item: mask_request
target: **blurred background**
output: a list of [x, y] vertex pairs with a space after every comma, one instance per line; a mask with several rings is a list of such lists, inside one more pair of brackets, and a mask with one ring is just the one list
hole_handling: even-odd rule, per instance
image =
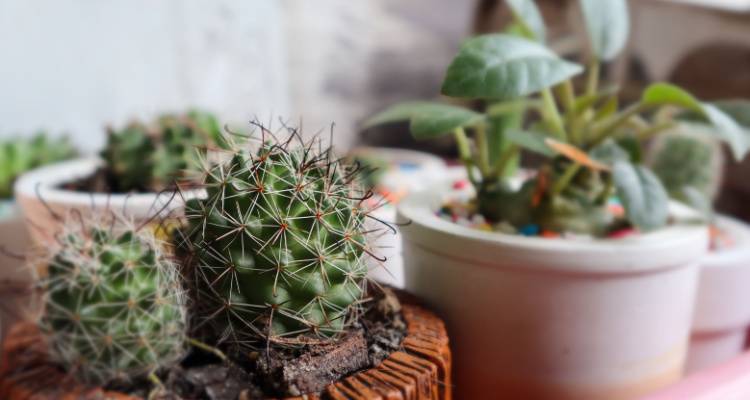
[[[148, 119], [160, 113], [196, 106], [216, 112], [223, 121], [240, 125], [255, 117], [265, 120], [280, 117], [301, 122], [307, 135], [327, 128], [335, 121], [336, 145], [344, 150], [358, 144], [416, 147], [450, 157], [450, 143], [414, 143], [401, 126], [362, 132], [357, 126], [368, 115], [397, 100], [438, 97], [443, 72], [462, 40], [472, 33], [496, 31], [509, 16], [501, 0], [456, 1], [452, 0], [251, 0], [161, 0], [104, 1], [100, 0], [0, 0], [0, 138], [31, 134], [42, 128], [54, 135], [67, 133], [84, 153], [94, 153], [104, 142], [104, 125], [121, 125], [132, 118]], [[750, 98], [750, 0], [630, 0], [632, 33], [628, 52], [607, 68], [608, 78], [632, 93], [649, 81], [668, 80], [684, 86], [702, 99]], [[552, 46], [574, 59], [579, 54], [578, 41], [584, 30], [572, 1], [540, 0], [539, 4], [548, 23]], [[750, 211], [741, 206], [750, 198], [750, 184], [743, 178], [750, 169], [750, 162], [728, 167], [719, 208], [750, 220]]]

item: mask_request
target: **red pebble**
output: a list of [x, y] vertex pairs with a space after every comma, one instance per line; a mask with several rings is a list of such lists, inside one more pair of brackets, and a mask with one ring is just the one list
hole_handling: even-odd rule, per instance
[[607, 237], [610, 238], [623, 238], [633, 234], [637, 233], [637, 230], [633, 228], [626, 228], [618, 230], [617, 230], [610, 233]]
[[457, 180], [459, 181], [455, 181], [453, 185], [453, 189], [458, 190], [464, 189], [467, 185], [469, 183], [465, 180]]
[[543, 230], [541, 233], [541, 236], [545, 238], [555, 238], [560, 237], [560, 234], [556, 232], [547, 230]]

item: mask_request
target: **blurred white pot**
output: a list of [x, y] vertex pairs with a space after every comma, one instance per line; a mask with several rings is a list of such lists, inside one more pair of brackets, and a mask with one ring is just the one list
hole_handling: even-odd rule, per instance
[[701, 263], [700, 277], [688, 360], [686, 368], [687, 372], [693, 372], [729, 360], [743, 351], [747, 330], [750, 323], [750, 228], [747, 224], [728, 217], [719, 217], [716, 225], [734, 241], [732, 247], [708, 253]]
[[[423, 189], [435, 182], [445, 179], [446, 166], [443, 160], [437, 156], [422, 152], [412, 150], [380, 147], [360, 147], [352, 150], [351, 155], [358, 156], [373, 157], [383, 161], [389, 165], [389, 169], [383, 172], [377, 187], [389, 191], [386, 197], [392, 202], [396, 202], [410, 191]], [[368, 227], [375, 230], [368, 238], [370, 245], [374, 250], [374, 254], [379, 258], [385, 258], [384, 262], [371, 258], [369, 262], [370, 277], [380, 282], [399, 288], [404, 288], [404, 277], [402, 253], [402, 239], [398, 227], [394, 226], [395, 232], [384, 227], [382, 223], [374, 220], [369, 220]], [[396, 217], [395, 204], [388, 203], [373, 211], [371, 215], [380, 220], [392, 224]]]
[[165, 218], [176, 213], [182, 208], [184, 201], [198, 194], [197, 190], [186, 192], [181, 196], [173, 192], [158, 193], [124, 194], [90, 193], [64, 189], [60, 186], [92, 175], [102, 163], [98, 158], [87, 158], [63, 162], [47, 166], [28, 172], [19, 178], [14, 187], [16, 200], [22, 210], [33, 240], [40, 244], [52, 242], [56, 233], [61, 229], [61, 219], [72, 210], [79, 210], [84, 216], [96, 212], [111, 210], [122, 214], [137, 223], [157, 217]]
[[19, 295], [23, 294], [23, 290], [31, 281], [31, 275], [28, 269], [24, 267], [24, 261], [23, 257], [30, 244], [30, 239], [20, 211], [13, 201], [1, 201], [0, 206], [0, 301], [0, 342], [11, 326], [22, 313], [19, 307]]
[[[676, 381], [681, 376], [687, 350], [698, 272], [698, 262], [707, 251], [708, 233], [706, 227], [674, 225], [655, 232], [621, 239], [583, 240], [532, 238], [471, 229], [441, 219], [433, 213], [450, 192], [446, 184], [442, 184], [409, 196], [398, 207], [399, 219], [412, 220], [411, 224], [403, 227], [406, 288], [424, 300], [446, 320], [454, 354], [455, 398], [478, 399], [501, 393], [508, 398], [591, 399], [630, 399]], [[689, 214], [689, 210], [675, 204], [671, 206], [675, 215]]]

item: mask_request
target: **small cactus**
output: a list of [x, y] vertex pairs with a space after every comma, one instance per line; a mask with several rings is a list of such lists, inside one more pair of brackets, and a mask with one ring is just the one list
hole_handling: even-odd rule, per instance
[[255, 152], [237, 147], [226, 161], [209, 169], [205, 177], [206, 198], [189, 201], [187, 205], [188, 226], [185, 234], [195, 265], [197, 296], [195, 303], [202, 306], [197, 318], [210, 323], [219, 339], [234, 344], [252, 346], [264, 340], [284, 341], [304, 334], [320, 338], [331, 338], [342, 332], [357, 312], [366, 288], [366, 257], [372, 253], [366, 244], [364, 223], [367, 213], [363, 206], [365, 195], [354, 173], [332, 157], [330, 149], [319, 151], [312, 150], [320, 143], [295, 146], [293, 140], [282, 142], [270, 138], [271, 134], [262, 127], [263, 135], [261, 147]]
[[198, 150], [216, 144], [221, 133], [218, 122], [214, 116], [205, 112], [194, 110], [184, 115], [162, 115], [153, 125], [147, 125], [134, 121], [121, 130], [108, 129], [108, 142], [100, 154], [105, 162], [105, 170], [114, 191], [118, 192], [139, 191], [158, 191], [168, 187], [176, 180], [184, 176], [188, 170], [198, 167]]
[[722, 150], [718, 142], [710, 137], [690, 130], [686, 125], [679, 131], [672, 131], [662, 135], [654, 144], [650, 156], [650, 163], [655, 174], [660, 178], [671, 197], [681, 201], [690, 202], [685, 193], [686, 188], [691, 188], [701, 194], [709, 203], [713, 200], [717, 193], [721, 180], [724, 161]]
[[44, 290], [42, 315], [39, 324], [47, 342], [51, 358], [82, 382], [99, 385], [114, 381], [126, 380], [172, 364], [183, 356], [185, 345], [186, 319], [185, 297], [177, 268], [163, 252], [163, 245], [154, 236], [153, 232], [144, 229], [135, 230], [121, 219], [108, 221], [70, 222], [58, 238], [58, 246], [42, 259], [42, 270], [47, 270], [41, 284]]
[[44, 165], [72, 158], [78, 153], [66, 137], [55, 139], [49, 138], [45, 132], [40, 132], [29, 138], [18, 138], [10, 139], [0, 143], [0, 199], [6, 199], [12, 197], [12, 184], [18, 176], [27, 171]]

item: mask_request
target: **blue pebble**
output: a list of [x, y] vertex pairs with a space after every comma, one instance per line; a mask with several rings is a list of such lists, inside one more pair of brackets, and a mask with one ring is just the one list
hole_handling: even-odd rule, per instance
[[539, 226], [535, 224], [529, 224], [525, 225], [519, 229], [519, 233], [525, 236], [536, 236], [539, 234], [540, 230]]
[[415, 171], [419, 169], [419, 165], [415, 163], [407, 162], [399, 162], [398, 167], [401, 171], [406, 172], [411, 172]]

